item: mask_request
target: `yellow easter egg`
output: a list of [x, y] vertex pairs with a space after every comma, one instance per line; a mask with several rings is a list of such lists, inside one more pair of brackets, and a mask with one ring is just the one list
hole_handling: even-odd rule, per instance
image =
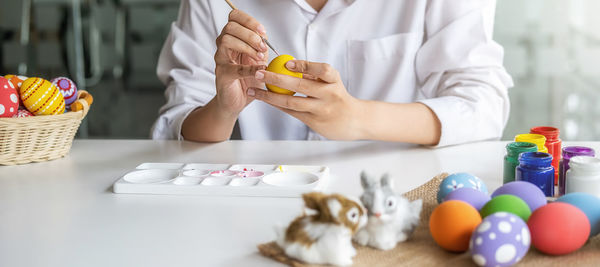
[[20, 88], [20, 96], [24, 106], [32, 113], [35, 115], [55, 115], [64, 113], [65, 107], [64, 98], [58, 88], [50, 82], [41, 78], [34, 77], [28, 79], [23, 82]]
[[[272, 72], [276, 73], [283, 74], [295, 77], [302, 78], [302, 73], [298, 72], [294, 72], [289, 70], [285, 67], [285, 63], [296, 58], [292, 57], [294, 56], [284, 54], [277, 57], [272, 60], [269, 64], [266, 70]], [[287, 90], [274, 85], [266, 84], [267, 89], [273, 92], [281, 94], [293, 95], [296, 93], [293, 91]]]

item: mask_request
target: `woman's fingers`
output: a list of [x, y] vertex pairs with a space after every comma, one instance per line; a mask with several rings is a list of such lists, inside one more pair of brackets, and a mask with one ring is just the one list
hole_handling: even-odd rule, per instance
[[219, 63], [231, 62], [233, 60], [230, 56], [230, 50], [240, 53], [246, 54], [252, 58], [257, 61], [265, 61], [265, 54], [256, 50], [245, 42], [232, 35], [228, 34], [224, 34], [219, 37], [218, 41], [218, 48], [215, 56], [215, 60]]
[[332, 66], [326, 63], [322, 63], [312, 62], [301, 60], [291, 60], [286, 63], [285, 67], [291, 71], [299, 72], [311, 75], [320, 79], [328, 83], [335, 83], [340, 79], [339, 74]]
[[225, 64], [221, 64], [217, 65], [215, 70], [215, 74], [220, 77], [224, 77], [226, 81], [231, 81], [242, 78], [253, 77], [257, 71], [266, 69], [266, 66], [262, 65], [247, 65], [233, 64], [227, 63]]
[[250, 96], [265, 102], [274, 106], [282, 108], [299, 112], [310, 112], [314, 111], [317, 107], [318, 103], [317, 102], [318, 100], [310, 98], [286, 95], [275, 93], [266, 90], [255, 88], [249, 88], [247, 92], [248, 96]]
[[223, 28], [220, 35], [216, 38], [217, 52], [215, 55], [215, 60], [218, 63], [223, 63], [235, 61], [232, 57], [232, 51], [245, 54], [257, 61], [266, 61], [268, 48], [262, 40], [261, 36], [266, 36], [265, 28], [256, 20], [242, 11], [234, 10], [230, 13], [228, 22]]
[[249, 29], [234, 21], [230, 21], [224, 26], [222, 33], [230, 34], [245, 42], [252, 47], [258, 52], [263, 52], [263, 53], [267, 51], [267, 46], [262, 40], [261, 36], [257, 33]]
[[258, 71], [255, 76], [256, 80], [263, 82], [296, 92], [309, 96], [318, 97], [316, 98], [322, 97], [324, 92], [317, 90], [326, 84], [321, 82], [313, 80], [294, 77], [288, 75], [280, 74], [268, 71]]
[[264, 37], [266, 37], [266, 28], [255, 19], [242, 11], [235, 9], [237, 10], [232, 10], [229, 14], [229, 21], [234, 21], [247, 28], [258, 33], [260, 35]]

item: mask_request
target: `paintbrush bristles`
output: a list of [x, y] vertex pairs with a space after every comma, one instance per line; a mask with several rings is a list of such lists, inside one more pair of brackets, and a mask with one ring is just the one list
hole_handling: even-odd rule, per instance
[[225, 0], [228, 5], [233, 9], [236, 10], [237, 9], [234, 5], [230, 0]]

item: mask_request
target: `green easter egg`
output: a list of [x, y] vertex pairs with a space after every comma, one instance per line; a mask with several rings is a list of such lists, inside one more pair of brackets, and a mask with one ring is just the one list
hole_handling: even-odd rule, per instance
[[484, 205], [480, 212], [482, 219], [494, 213], [503, 211], [505, 212], [512, 213], [518, 216], [526, 222], [531, 215], [531, 211], [527, 203], [520, 198], [516, 196], [512, 195], [500, 195], [493, 198]]

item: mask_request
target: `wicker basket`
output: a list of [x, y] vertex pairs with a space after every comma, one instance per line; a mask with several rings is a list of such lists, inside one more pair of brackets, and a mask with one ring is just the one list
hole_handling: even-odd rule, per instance
[[56, 159], [64, 156], [69, 152], [75, 135], [83, 118], [88, 114], [89, 107], [86, 101], [82, 99], [76, 100], [82, 104], [83, 110], [75, 112], [69, 112], [59, 115], [37, 116], [18, 118], [0, 118], [0, 165], [12, 165], [46, 161]]

